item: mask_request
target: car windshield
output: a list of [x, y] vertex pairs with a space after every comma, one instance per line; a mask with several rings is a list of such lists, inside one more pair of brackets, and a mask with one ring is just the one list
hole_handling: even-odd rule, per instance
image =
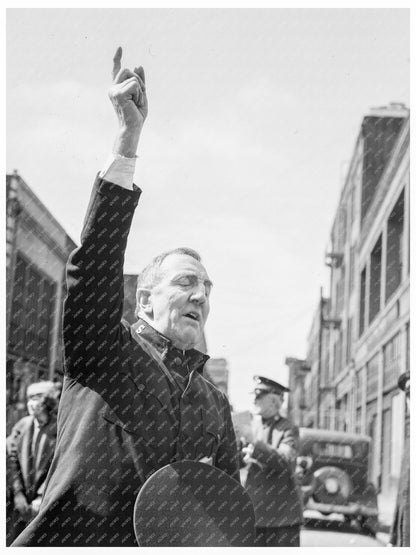
[[339, 457], [347, 459], [352, 459], [354, 456], [354, 452], [351, 445], [328, 442], [317, 442], [319, 443], [314, 443], [312, 449], [315, 456]]

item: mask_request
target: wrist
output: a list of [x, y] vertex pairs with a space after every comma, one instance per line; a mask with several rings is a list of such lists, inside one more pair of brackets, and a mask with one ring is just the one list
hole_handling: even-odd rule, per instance
[[137, 126], [121, 126], [114, 142], [113, 149], [114, 154], [129, 158], [134, 158], [136, 154], [141, 131], [141, 127]]

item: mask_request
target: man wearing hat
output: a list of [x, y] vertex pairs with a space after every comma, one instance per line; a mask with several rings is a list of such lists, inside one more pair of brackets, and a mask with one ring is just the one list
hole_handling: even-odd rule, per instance
[[279, 415], [284, 398], [284, 393], [290, 390], [275, 381], [262, 376], [254, 376], [254, 416], [251, 428], [244, 428], [242, 442], [243, 464], [247, 464], [247, 477], [245, 486], [252, 500], [255, 509], [256, 523], [256, 538], [255, 545], [260, 547], [285, 546], [299, 547], [300, 527], [302, 520], [302, 509], [301, 493], [295, 478], [295, 470], [299, 435], [297, 427], [292, 425], [289, 420]]
[[410, 547], [410, 437], [409, 426], [410, 392], [410, 372], [406, 372], [401, 374], [398, 380], [398, 387], [405, 393], [406, 397], [407, 416], [405, 426], [405, 439], [401, 469], [398, 487], [396, 505], [390, 535], [390, 545], [400, 547]]

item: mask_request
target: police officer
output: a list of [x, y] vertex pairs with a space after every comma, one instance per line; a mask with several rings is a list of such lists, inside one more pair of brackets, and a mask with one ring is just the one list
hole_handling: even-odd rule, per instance
[[297, 427], [292, 425], [288, 420], [280, 415], [280, 410], [284, 400], [284, 393], [290, 390], [275, 381], [263, 376], [254, 376], [254, 416], [251, 427], [243, 429], [242, 448], [243, 464], [247, 465], [247, 477], [245, 485], [254, 505], [256, 520], [256, 546], [263, 547], [270, 546], [299, 546], [300, 528], [302, 521], [302, 509], [301, 492], [295, 477], [295, 472], [299, 433]]

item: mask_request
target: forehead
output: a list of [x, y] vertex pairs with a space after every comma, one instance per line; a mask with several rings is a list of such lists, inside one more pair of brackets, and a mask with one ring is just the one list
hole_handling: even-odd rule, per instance
[[51, 390], [51, 386], [50, 386], [46, 384], [32, 384], [28, 387], [27, 392], [27, 396], [42, 395], [47, 393]]
[[196, 275], [202, 279], [207, 280], [209, 279], [207, 272], [203, 265], [193, 257], [183, 254], [171, 254], [164, 259], [160, 267], [160, 270], [163, 277], [170, 278], [176, 275], [183, 274], [187, 274]]
[[275, 396], [279, 397], [283, 394], [282, 393], [274, 391], [260, 390], [258, 390], [258, 394], [256, 391], [255, 394], [256, 398], [263, 399], [271, 399], [277, 397]]

